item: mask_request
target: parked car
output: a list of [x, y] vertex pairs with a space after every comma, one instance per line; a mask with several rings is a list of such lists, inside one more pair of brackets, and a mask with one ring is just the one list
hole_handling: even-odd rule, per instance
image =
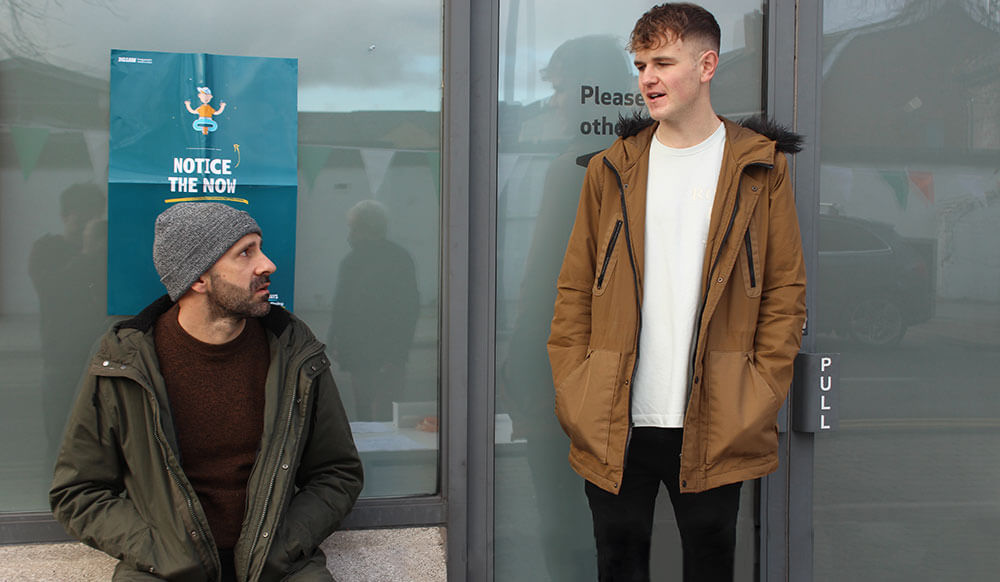
[[928, 320], [934, 315], [936, 280], [936, 241], [932, 239], [903, 238], [889, 224], [833, 214], [820, 214], [820, 220], [816, 326], [819, 331], [832, 331], [869, 346], [892, 346], [899, 343], [909, 326]]

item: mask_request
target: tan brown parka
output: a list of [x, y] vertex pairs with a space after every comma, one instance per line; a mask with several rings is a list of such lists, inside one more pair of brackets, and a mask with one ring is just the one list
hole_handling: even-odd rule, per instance
[[[765, 475], [778, 468], [777, 414], [787, 394], [805, 318], [805, 271], [793, 193], [784, 151], [797, 151], [800, 137], [759, 119], [753, 124], [776, 140], [723, 118], [727, 130], [724, 153], [703, 262], [701, 311], [696, 324], [696, 339], [684, 425], [679, 484], [681, 492], [696, 492]], [[641, 321], [646, 191], [650, 143], [657, 124], [634, 119], [614, 145], [590, 159], [576, 216], [560, 275], [548, 349], [554, 378], [556, 415], [571, 441], [570, 464], [581, 476], [610, 493], [619, 493], [631, 431], [631, 393], [642, 326], [657, 323]]]

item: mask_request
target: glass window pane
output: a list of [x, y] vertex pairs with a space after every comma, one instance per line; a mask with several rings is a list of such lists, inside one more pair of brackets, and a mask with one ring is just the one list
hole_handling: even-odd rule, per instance
[[108, 154], [108, 61], [111, 48], [299, 58], [299, 183], [297, 207], [295, 310], [327, 345], [366, 468], [365, 497], [431, 494], [438, 490], [440, 191], [442, 33], [440, 0], [339, 6], [334, 13], [326, 3], [309, 1], [290, 10], [283, 4], [262, 2], [177, 2], [124, 8], [113, 2], [74, 1], [42, 3], [12, 2], [0, 26], [0, 322], [0, 437], [6, 445], [0, 453], [0, 512], [47, 511], [52, 456], [91, 343], [105, 327], [106, 189]]
[[1000, 565], [1000, 501], [996, 495], [1000, 450], [1000, 376], [995, 365], [1000, 352], [1000, 193], [996, 167], [1000, 146], [1000, 4], [993, 1], [828, 1], [824, 3], [821, 192], [822, 206], [836, 209], [836, 220], [860, 232], [854, 242], [874, 235], [886, 243], [889, 252], [871, 253], [863, 245], [832, 254], [820, 251], [816, 314], [817, 350], [841, 353], [840, 431], [816, 436], [813, 522], [815, 526], [815, 581], [870, 580], [993, 579]]
[[[498, 212], [497, 239], [497, 410], [495, 494], [495, 580], [596, 580], [596, 561], [590, 513], [584, 493], [584, 481], [570, 469], [567, 459], [569, 444], [553, 413], [553, 389], [546, 347], [555, 296], [555, 283], [574, 218], [584, 174], [581, 158], [611, 145], [619, 114], [630, 115], [639, 89], [631, 56], [623, 50], [629, 32], [650, 3], [633, 2], [619, 3], [503, 0], [500, 6]], [[713, 104], [718, 113], [735, 118], [760, 112], [764, 22], [761, 1], [705, 2], [722, 27], [722, 56], [712, 88]], [[680, 571], [680, 545], [666, 491], [659, 496], [654, 533], [653, 570], [656, 580]], [[738, 537], [738, 579], [751, 579], [754, 556], [753, 503], [755, 487], [744, 486]]]

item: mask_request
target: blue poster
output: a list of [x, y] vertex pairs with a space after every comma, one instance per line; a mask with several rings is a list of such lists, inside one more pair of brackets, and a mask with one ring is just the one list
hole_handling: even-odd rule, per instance
[[194, 201], [222, 202], [250, 213], [262, 227], [264, 251], [278, 267], [271, 279], [271, 302], [291, 309], [293, 296], [297, 183], [297, 59], [292, 59], [112, 50], [110, 77], [110, 145], [108, 199], [109, 237], [108, 284], [108, 312], [115, 315], [133, 315], [165, 292], [152, 263], [153, 226], [156, 216], [174, 203]]

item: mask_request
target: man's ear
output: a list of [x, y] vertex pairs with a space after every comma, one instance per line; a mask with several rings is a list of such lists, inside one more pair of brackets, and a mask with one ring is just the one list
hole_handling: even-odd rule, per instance
[[715, 75], [719, 62], [719, 56], [717, 51], [710, 49], [702, 53], [699, 64], [701, 72], [701, 83], [708, 83]]
[[209, 286], [207, 273], [202, 275], [191, 285], [190, 290], [200, 294], [207, 293]]

